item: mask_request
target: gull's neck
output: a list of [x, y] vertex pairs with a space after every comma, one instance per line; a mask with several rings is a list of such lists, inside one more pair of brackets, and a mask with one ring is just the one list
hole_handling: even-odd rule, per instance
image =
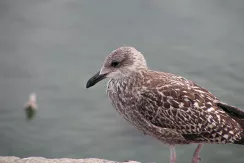
[[111, 81], [111, 84], [119, 85], [119, 84], [131, 86], [132, 85], [137, 85], [141, 83], [142, 83], [143, 79], [143, 77], [144, 73], [148, 71], [149, 70], [145, 68], [141, 68], [136, 71], [130, 72], [130, 74], [122, 77], [120, 78], [111, 78], [108, 83], [108, 85]]

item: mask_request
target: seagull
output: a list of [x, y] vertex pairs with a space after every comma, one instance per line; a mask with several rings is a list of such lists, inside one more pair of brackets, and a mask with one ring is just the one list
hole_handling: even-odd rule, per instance
[[169, 73], [150, 70], [142, 53], [137, 50], [133, 47], [120, 47], [109, 54], [106, 58], [99, 72], [89, 79], [86, 85], [86, 88], [92, 87], [97, 83], [105, 78], [109, 78], [106, 91], [111, 103], [121, 116], [140, 131], [155, 138], [169, 146], [170, 150], [170, 163], [176, 163], [176, 153], [174, 147], [175, 145], [194, 144], [198, 145], [193, 155], [192, 163], [198, 163], [200, 159], [200, 152], [204, 144], [235, 144], [244, 145], [244, 111], [221, 101], [206, 89], [189, 80], [177, 75]]
[[25, 111], [27, 120], [30, 120], [34, 118], [38, 107], [36, 101], [36, 93], [31, 93], [29, 97], [29, 100], [26, 102], [25, 107]]

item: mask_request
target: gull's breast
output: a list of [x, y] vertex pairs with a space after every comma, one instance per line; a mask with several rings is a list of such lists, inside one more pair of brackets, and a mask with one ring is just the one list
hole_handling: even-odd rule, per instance
[[107, 85], [107, 89], [106, 91], [109, 99], [113, 106], [117, 111], [117, 112], [130, 122], [132, 122], [133, 116], [132, 118], [133, 112], [134, 110], [135, 112], [136, 106], [136, 102], [137, 100], [136, 95], [134, 95], [132, 88], [128, 88], [128, 83], [110, 79]]

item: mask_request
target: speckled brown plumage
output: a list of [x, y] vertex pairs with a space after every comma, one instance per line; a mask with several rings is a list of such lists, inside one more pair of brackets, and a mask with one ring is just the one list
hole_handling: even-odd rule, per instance
[[[107, 93], [111, 102], [117, 111], [128, 121], [141, 131], [158, 139], [159, 140], [172, 146], [176, 144], [185, 144], [196, 143], [201, 144], [210, 143], [225, 144], [229, 143], [234, 144], [244, 144], [244, 137], [243, 133], [244, 123], [244, 112], [237, 108], [228, 105], [222, 102], [207, 90], [199, 86], [193, 82], [182, 77], [169, 73], [153, 71], [148, 69], [146, 63], [145, 59], [142, 54], [132, 47], [121, 47], [113, 52], [107, 57], [99, 74], [104, 75], [110, 79], [107, 86]], [[113, 67], [111, 63], [117, 61], [119, 67]], [[194, 156], [193, 163], [199, 161], [195, 158], [199, 156]], [[88, 87], [91, 85], [92, 81], [88, 81]], [[200, 145], [197, 155], [202, 147]], [[172, 157], [171, 162], [176, 162]]]
[[[123, 81], [110, 80], [107, 90], [108, 95], [118, 112], [131, 123], [144, 132], [157, 138], [169, 144], [209, 143], [234, 143], [237, 141], [241, 140], [241, 134], [243, 130], [238, 122], [220, 107], [218, 106], [219, 100], [209, 92], [190, 81], [172, 74], [156, 72], [148, 70], [144, 70], [139, 73], [133, 75], [133, 77]], [[162, 132], [167, 132], [176, 133], [169, 136], [174, 136], [174, 137], [168, 137]], [[141, 124], [142, 117], [145, 121], [144, 125]], [[151, 129], [145, 129], [145, 126], [150, 126]], [[164, 127], [165, 131], [160, 130]], [[175, 134], [179, 136], [175, 137]]]

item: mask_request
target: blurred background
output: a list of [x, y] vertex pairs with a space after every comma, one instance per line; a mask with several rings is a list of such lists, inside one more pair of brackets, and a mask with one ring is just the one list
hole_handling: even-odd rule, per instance
[[[20, 157], [37, 156], [52, 158], [80, 158], [95, 157], [118, 161], [133, 160], [144, 162], [169, 162], [169, 150], [167, 146], [150, 137], [143, 135], [118, 115], [109, 102], [105, 93], [106, 81], [103, 82], [88, 90], [84, 88], [87, 80], [99, 70], [105, 57], [113, 50], [123, 45], [134, 46], [145, 55], [150, 68], [173, 73], [183, 76], [196, 82], [209, 90], [222, 100], [237, 107], [244, 108], [244, 1], [238, 0], [214, 0], [199, 1], [189, 0], [182, 1], [154, 0], [115, 1], [107, 0], [100, 1], [84, 0], [0, 0], [0, 130], [0, 155], [5, 156], [15, 155]], [[206, 145], [201, 152], [202, 163], [230, 162], [235, 163], [244, 162], [244, 147], [236, 145]], [[30, 121], [26, 121], [23, 107], [31, 92], [36, 92], [37, 96], [38, 110], [35, 118]], [[178, 163], [189, 163], [196, 145], [176, 146]]]

